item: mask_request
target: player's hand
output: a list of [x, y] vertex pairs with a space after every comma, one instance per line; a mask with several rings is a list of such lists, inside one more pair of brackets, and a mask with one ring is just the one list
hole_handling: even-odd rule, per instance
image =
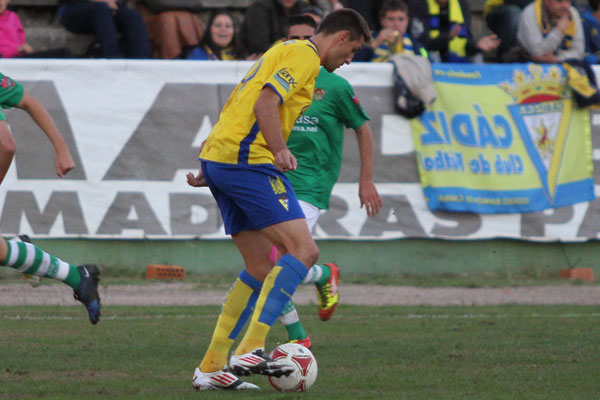
[[58, 176], [62, 178], [70, 171], [75, 167], [75, 164], [70, 153], [67, 151], [65, 152], [61, 152], [56, 154], [55, 165], [56, 172]]
[[275, 154], [275, 158], [274, 163], [275, 167], [279, 169], [280, 171], [285, 172], [297, 169], [297, 161], [295, 157], [288, 148], [286, 148], [279, 151]]
[[382, 201], [379, 195], [375, 186], [371, 180], [367, 182], [361, 182], [359, 185], [359, 197], [361, 205], [361, 208], [365, 207], [368, 216], [372, 217], [376, 216], [379, 212], [382, 206]]
[[207, 184], [206, 180], [203, 175], [202, 170], [199, 170], [198, 174], [196, 175], [190, 172], [186, 174], [187, 181], [188, 185], [192, 186], [193, 187], [203, 187], [207, 186]]

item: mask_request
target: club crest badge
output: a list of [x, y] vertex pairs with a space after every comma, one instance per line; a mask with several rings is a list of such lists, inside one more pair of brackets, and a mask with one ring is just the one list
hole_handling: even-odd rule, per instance
[[517, 103], [507, 106], [529, 155], [535, 167], [541, 181], [545, 194], [552, 204], [555, 195], [566, 145], [569, 137], [573, 106], [573, 101], [566, 85], [566, 78], [561, 69], [555, 66], [550, 66], [546, 70], [541, 65], [530, 64], [527, 71], [516, 70], [511, 81], [504, 82], [500, 85]]

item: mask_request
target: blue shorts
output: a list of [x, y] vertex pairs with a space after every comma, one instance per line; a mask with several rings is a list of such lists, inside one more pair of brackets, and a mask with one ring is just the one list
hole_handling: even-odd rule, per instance
[[227, 234], [232, 235], [245, 230], [258, 230], [282, 222], [305, 217], [289, 181], [286, 176], [271, 164], [245, 165], [226, 164], [201, 160], [202, 171], [213, 196], [218, 204]]

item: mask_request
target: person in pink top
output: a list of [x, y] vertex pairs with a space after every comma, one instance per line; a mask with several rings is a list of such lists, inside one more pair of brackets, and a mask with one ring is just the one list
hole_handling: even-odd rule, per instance
[[5, 58], [25, 57], [32, 58], [66, 58], [71, 57], [71, 51], [65, 48], [40, 51], [34, 51], [33, 47], [26, 42], [26, 34], [19, 17], [16, 13], [7, 9], [10, 0], [0, 0], [0, 57]]

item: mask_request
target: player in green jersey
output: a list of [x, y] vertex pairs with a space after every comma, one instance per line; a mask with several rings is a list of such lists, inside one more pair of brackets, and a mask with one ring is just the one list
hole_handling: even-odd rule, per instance
[[[367, 122], [370, 119], [360, 105], [350, 84], [343, 78], [322, 68], [316, 80], [312, 105], [296, 122], [287, 143], [290, 149], [298, 161], [298, 168], [286, 173], [298, 198], [311, 233], [322, 210], [327, 210], [333, 188], [339, 176], [342, 159], [342, 151], [345, 133], [344, 126], [355, 130], [359, 146], [360, 160], [359, 197], [369, 216], [375, 216], [381, 207], [381, 200], [373, 182], [372, 164], [373, 152], [373, 142], [371, 130]], [[315, 264], [304, 279], [302, 283], [314, 283], [317, 289], [319, 313], [320, 318], [325, 321], [332, 317], [339, 301], [338, 285], [339, 269], [335, 263]], [[301, 323], [292, 301], [290, 301], [281, 316], [281, 320], [286, 328], [290, 341], [302, 344], [310, 348], [312, 344]], [[315, 32], [316, 24], [309, 15], [290, 16], [287, 40], [301, 40], [310, 38]]]
[[[94, 264], [78, 266], [67, 263], [45, 252], [38, 247], [28, 242], [27, 237], [21, 236], [24, 240], [13, 240], [7, 241], [0, 237], [0, 266], [9, 267], [30, 275], [47, 277], [59, 280], [73, 288], [75, 298], [85, 305], [91, 323], [95, 324], [99, 321], [101, 304], [97, 289], [99, 270]], [[20, 83], [0, 73], [0, 105], [1, 109], [17, 108], [26, 111], [33, 120], [47, 136], [55, 150], [55, 165], [57, 176], [62, 177], [75, 167], [74, 163], [68, 148], [53, 120], [44, 107], [32, 96], [26, 92]], [[4, 115], [0, 111], [0, 183], [2, 182], [12, 162], [16, 148], [9, 126]]]

